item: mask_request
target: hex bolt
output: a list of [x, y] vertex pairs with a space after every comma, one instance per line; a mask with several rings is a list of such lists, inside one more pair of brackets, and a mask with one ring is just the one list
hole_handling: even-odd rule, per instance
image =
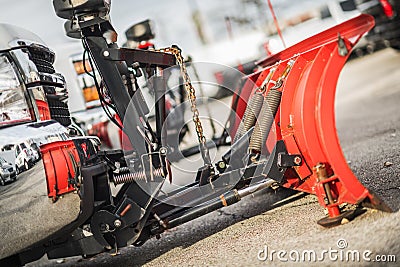
[[297, 165], [300, 165], [302, 161], [302, 160], [300, 156], [296, 156], [294, 159], [294, 163]]
[[118, 228], [122, 225], [122, 222], [118, 219], [117, 218], [114, 222], [114, 226]]
[[221, 169], [225, 169], [226, 167], [226, 166], [225, 162], [221, 161], [219, 162], [218, 163], [218, 167]]
[[104, 51], [103, 54], [104, 57], [109, 57], [110, 54], [109, 51]]
[[160, 154], [162, 155], [166, 155], [168, 150], [167, 149], [166, 147], [161, 147], [159, 150]]

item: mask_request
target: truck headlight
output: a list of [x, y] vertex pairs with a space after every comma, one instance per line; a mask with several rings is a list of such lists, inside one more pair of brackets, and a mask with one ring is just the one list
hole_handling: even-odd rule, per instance
[[70, 19], [75, 16], [81, 16], [93, 14], [97, 14], [99, 16], [104, 16], [108, 15], [110, 10], [111, 0], [72, 0], [68, 1], [62, 0], [53, 0], [53, 5], [57, 15], [58, 16], [65, 19]]

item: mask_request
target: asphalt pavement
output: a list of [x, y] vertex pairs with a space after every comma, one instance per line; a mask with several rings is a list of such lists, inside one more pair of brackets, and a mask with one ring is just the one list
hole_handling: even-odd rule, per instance
[[[324, 211], [313, 196], [282, 189], [277, 191], [265, 190], [245, 199], [237, 204], [217, 211], [175, 228], [161, 235], [161, 239], [151, 239], [141, 247], [122, 248], [116, 256], [104, 253], [89, 259], [73, 258], [59, 263], [43, 260], [29, 265], [34, 266], [141, 266], [240, 266], [285, 265], [342, 266], [346, 263], [352, 266], [398, 266], [400, 259], [400, 183], [399, 175], [400, 157], [400, 54], [391, 49], [386, 49], [373, 54], [347, 62], [339, 80], [336, 107], [338, 133], [348, 164], [363, 183], [389, 205], [396, 212], [387, 213], [370, 209], [349, 223], [327, 229], [318, 225], [317, 220], [325, 216]], [[218, 113], [218, 109], [212, 107], [211, 112]]]

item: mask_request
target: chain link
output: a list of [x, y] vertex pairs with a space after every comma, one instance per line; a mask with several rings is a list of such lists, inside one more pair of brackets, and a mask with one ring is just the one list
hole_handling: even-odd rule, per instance
[[157, 51], [166, 53], [170, 53], [174, 55], [176, 59], [176, 63], [179, 65], [181, 74], [184, 81], [184, 87], [188, 94], [188, 98], [190, 102], [191, 106], [191, 110], [193, 114], [192, 118], [195, 125], [195, 129], [198, 137], [199, 145], [201, 154], [205, 165], [212, 166], [209, 152], [208, 148], [206, 144], [206, 137], [204, 136], [202, 124], [199, 117], [199, 112], [197, 108], [196, 101], [196, 94], [195, 89], [192, 84], [189, 76], [186, 67], [180, 48], [176, 46], [155, 50]]
[[189, 76], [187, 70], [181, 51], [178, 47], [174, 46], [168, 48], [158, 49], [157, 51], [169, 53], [173, 54], [175, 57], [178, 65], [179, 65], [182, 77], [184, 81], [184, 86], [188, 94], [188, 98], [190, 102], [193, 115], [192, 119], [195, 124], [195, 127], [198, 138], [200, 144], [205, 145], [206, 139], [204, 135], [203, 130], [202, 124], [199, 118], [199, 112], [197, 108], [196, 101], [196, 94], [195, 89], [192, 84]]

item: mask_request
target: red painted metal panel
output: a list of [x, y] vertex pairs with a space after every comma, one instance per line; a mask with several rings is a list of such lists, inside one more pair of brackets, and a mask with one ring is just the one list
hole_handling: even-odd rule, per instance
[[76, 177], [79, 164], [80, 164], [79, 156], [73, 141], [62, 141], [54, 142], [41, 146], [42, 159], [45, 169], [48, 191], [48, 196], [53, 198], [54, 202], [59, 196], [76, 190], [77, 185], [78, 186]]
[[[352, 172], [347, 163], [342, 152], [336, 130], [334, 106], [336, 87], [339, 75], [352, 49], [362, 35], [372, 28], [374, 24], [373, 18], [368, 15], [361, 15], [355, 18], [305, 40], [277, 54], [258, 62], [260, 69], [248, 78], [255, 80], [257, 87], [261, 85], [272, 68], [278, 66], [271, 80], [277, 81], [290, 61], [293, 65], [281, 88], [282, 92], [282, 98], [279, 110], [275, 118], [276, 139], [284, 141], [289, 154], [301, 154], [303, 159], [303, 165], [285, 174], [286, 182], [284, 186], [317, 195], [321, 205], [327, 208], [330, 216], [339, 216], [338, 206], [343, 203], [357, 204], [365, 201], [378, 208], [387, 209], [377, 198], [365, 188]], [[323, 169], [325, 175], [321, 176], [321, 165]]]

